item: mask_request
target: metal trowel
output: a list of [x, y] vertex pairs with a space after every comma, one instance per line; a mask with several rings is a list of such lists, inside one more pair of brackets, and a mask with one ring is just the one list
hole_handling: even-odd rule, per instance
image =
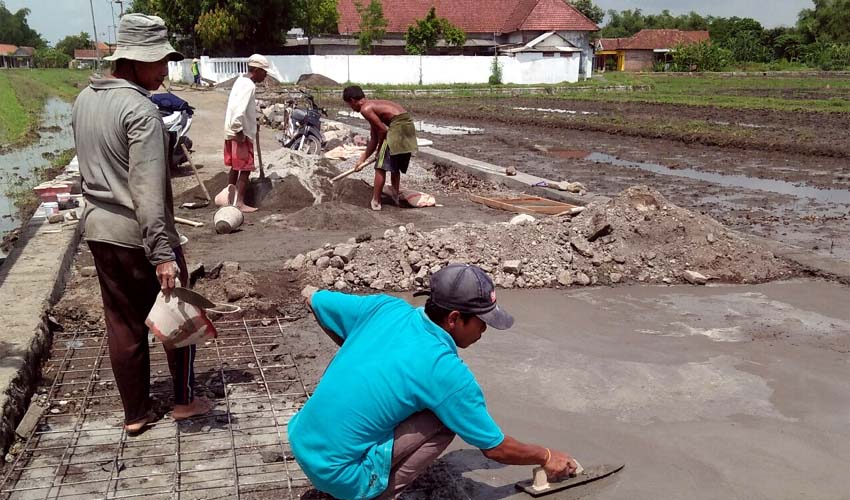
[[533, 471], [533, 479], [516, 483], [516, 488], [534, 497], [539, 497], [590, 483], [609, 476], [619, 471], [624, 468], [624, 464], [614, 465], [598, 465], [584, 468], [576, 462], [578, 466], [575, 474], [557, 482], [549, 483], [546, 472], [543, 467], [536, 467]]

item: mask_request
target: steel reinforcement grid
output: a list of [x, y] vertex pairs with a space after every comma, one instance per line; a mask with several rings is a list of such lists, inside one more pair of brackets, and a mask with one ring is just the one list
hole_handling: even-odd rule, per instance
[[164, 352], [160, 345], [151, 346], [151, 388], [155, 410], [162, 418], [140, 436], [129, 437], [123, 429], [123, 411], [111, 368], [104, 331], [54, 333], [53, 355], [43, 369], [44, 382], [32, 400], [46, 403], [44, 412], [30, 433], [12, 448], [13, 459], [6, 464], [0, 485], [0, 498], [17, 499], [272, 499], [296, 499], [311, 486], [293, 458], [286, 430], [287, 423], [310, 396], [310, 388], [303, 380], [294, 353], [287, 350], [287, 326], [280, 318], [216, 322], [219, 338], [198, 346], [195, 367], [197, 392], [210, 398], [215, 406], [209, 414], [177, 422], [163, 414], [171, 407], [172, 385]]

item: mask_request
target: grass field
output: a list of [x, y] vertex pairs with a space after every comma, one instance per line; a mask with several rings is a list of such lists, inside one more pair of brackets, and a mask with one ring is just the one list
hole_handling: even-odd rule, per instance
[[38, 124], [38, 119], [46, 99], [53, 96], [72, 101], [79, 92], [81, 85], [88, 81], [89, 72], [60, 69], [13, 69], [0, 71], [0, 145], [25, 142], [28, 135]]

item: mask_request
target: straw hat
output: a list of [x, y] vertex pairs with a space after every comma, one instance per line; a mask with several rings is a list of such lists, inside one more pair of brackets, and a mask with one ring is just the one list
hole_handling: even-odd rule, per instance
[[183, 55], [175, 50], [169, 42], [167, 29], [163, 20], [159, 17], [133, 13], [124, 15], [121, 19], [118, 32], [117, 47], [112, 55], [105, 57], [106, 60], [113, 61], [120, 59], [125, 59], [143, 62], [157, 62], [167, 57], [171, 61], [179, 61], [184, 59]]

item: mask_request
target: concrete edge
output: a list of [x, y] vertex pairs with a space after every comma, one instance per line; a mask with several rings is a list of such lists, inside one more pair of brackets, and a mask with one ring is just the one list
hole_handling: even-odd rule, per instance
[[59, 264], [52, 269], [42, 268], [38, 271], [45, 275], [38, 280], [45, 284], [42, 289], [32, 293], [36, 296], [29, 298], [36, 303], [37, 310], [31, 312], [37, 316], [36, 321], [30, 321], [29, 331], [18, 332], [17, 335], [25, 337], [21, 343], [26, 345], [26, 349], [3, 353], [3, 367], [17, 370], [12, 377], [0, 379], [0, 448], [4, 453], [15, 440], [15, 428], [26, 412], [41, 374], [42, 364], [49, 354], [52, 343], [52, 336], [48, 316], [49, 309], [57, 302], [63, 293], [82, 233], [82, 225], [78, 222], [68, 231], [69, 235], [64, 244], [57, 245], [52, 241], [54, 232], [44, 230], [51, 226], [46, 222], [31, 220], [24, 229], [22, 237], [12, 252], [14, 258], [4, 266], [0, 286], [7, 285], [9, 277], [15, 275], [15, 265], [21, 257], [34, 247], [47, 241], [47, 247], [53, 250], [50, 255], [41, 258], [54, 259]]
[[[503, 184], [510, 188], [538, 196], [582, 206], [592, 202], [608, 202], [610, 198], [599, 195], [586, 194], [582, 196], [549, 188], [534, 186], [540, 182], [549, 180], [520, 172], [515, 176], [507, 176], [503, 167], [446, 152], [430, 147], [421, 147], [417, 156], [437, 164], [445, 164], [459, 169], [471, 175], [498, 184]], [[811, 251], [766, 238], [741, 233], [741, 235], [766, 246], [775, 254], [791, 261], [802, 267], [805, 271], [824, 278], [835, 279], [844, 284], [850, 284], [850, 262], [817, 254]], [[324, 120], [330, 123], [335, 123], [349, 128], [356, 133], [367, 136], [371, 133], [363, 128], [332, 120]]]

